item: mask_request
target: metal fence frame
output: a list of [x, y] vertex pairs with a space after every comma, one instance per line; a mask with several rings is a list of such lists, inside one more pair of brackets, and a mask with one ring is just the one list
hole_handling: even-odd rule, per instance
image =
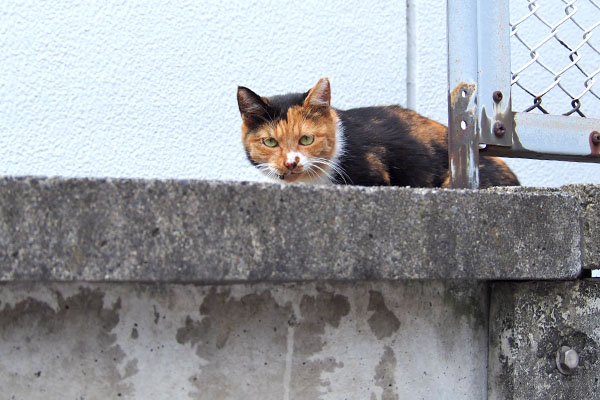
[[571, 161], [600, 163], [600, 119], [582, 118], [558, 115], [542, 115], [523, 112], [513, 112], [511, 98], [510, 15], [509, 0], [447, 0], [448, 33], [448, 73], [449, 151], [451, 182], [452, 188], [479, 188], [479, 154], [495, 156]]

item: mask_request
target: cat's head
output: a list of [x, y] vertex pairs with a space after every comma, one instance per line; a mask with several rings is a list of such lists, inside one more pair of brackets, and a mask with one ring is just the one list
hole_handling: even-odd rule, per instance
[[319, 181], [332, 180], [336, 154], [340, 149], [336, 145], [337, 115], [330, 105], [331, 90], [329, 80], [323, 77], [312, 89], [305, 93], [274, 96], [269, 98], [261, 97], [246, 87], [239, 87], [237, 93], [238, 104], [242, 119], [242, 141], [249, 159], [257, 168], [268, 176], [281, 179], [287, 182], [300, 181]]

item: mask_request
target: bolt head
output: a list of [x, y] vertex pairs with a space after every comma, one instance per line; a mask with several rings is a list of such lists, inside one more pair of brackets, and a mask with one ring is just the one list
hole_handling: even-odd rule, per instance
[[579, 359], [578, 355], [576, 351], [572, 349], [568, 349], [564, 354], [564, 363], [568, 368], [573, 369], [577, 367], [578, 365]]
[[494, 91], [493, 94], [493, 98], [494, 102], [498, 103], [503, 99], [503, 95], [501, 91]]
[[600, 145], [600, 132], [596, 131], [592, 131], [590, 135], [592, 143], [595, 145]]
[[504, 124], [501, 122], [497, 121], [493, 126], [493, 131], [496, 137], [500, 138], [504, 136], [506, 132], [506, 130]]
[[567, 375], [571, 374], [578, 365], [579, 361], [579, 357], [577, 351], [567, 346], [562, 346], [557, 352], [557, 356], [556, 361], [558, 370], [563, 374]]

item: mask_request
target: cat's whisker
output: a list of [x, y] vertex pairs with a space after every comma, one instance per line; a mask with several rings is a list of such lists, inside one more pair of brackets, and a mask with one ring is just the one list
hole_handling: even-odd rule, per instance
[[304, 171], [309, 175], [309, 177], [310, 179], [317, 178], [319, 177], [317, 173], [315, 172], [310, 168], [309, 168]]
[[313, 170], [312, 166], [310, 166], [304, 171], [309, 175], [310, 179], [318, 179], [321, 177]]
[[273, 167], [268, 164], [270, 163], [260, 163], [256, 165], [257, 169], [264, 174], [269, 178], [276, 180], [281, 179], [281, 175], [278, 170]]
[[331, 168], [341, 176], [345, 183], [346, 183], [346, 177], [352, 183], [351, 179], [344, 170], [339, 163], [336, 162], [332, 160], [320, 159], [319, 162], [321, 162]]
[[335, 179], [327, 170], [323, 168], [318, 166], [317, 163], [312, 163], [311, 167], [309, 168], [313, 168], [318, 170], [322, 172], [330, 181], [335, 183]]
[[348, 181], [350, 181], [350, 184], [353, 184], [353, 181], [343, 169], [335, 167], [332, 167], [333, 170], [338, 173], [338, 174], [342, 179], [344, 183], [344, 184], [348, 184]]
[[312, 159], [313, 162], [317, 164], [322, 164], [329, 168], [330, 168], [334, 171], [341, 177], [345, 184], [348, 184], [347, 178], [349, 180], [351, 184], [353, 183], [351, 179], [343, 169], [338, 163], [334, 161], [316, 157]]
[[335, 179], [328, 174], [324, 174], [320, 175], [313, 169], [312, 168], [315, 166], [311, 167], [311, 171], [314, 174], [315, 178], [316, 179], [320, 181], [322, 183], [335, 183]]
[[255, 167], [258, 169], [262, 172], [267, 172], [271, 171], [271, 167], [270, 167], [266, 164], [260, 164]]
[[311, 166], [311, 168], [316, 168], [321, 171], [322, 171], [322, 173], [328, 177], [331, 182], [335, 182], [335, 180], [333, 176], [331, 176], [329, 172], [325, 169], [324, 169], [313, 163]]

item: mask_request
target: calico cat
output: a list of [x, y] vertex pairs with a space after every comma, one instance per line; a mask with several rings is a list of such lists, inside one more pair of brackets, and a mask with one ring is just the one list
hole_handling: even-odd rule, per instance
[[[399, 106], [368, 107], [345, 110], [334, 109], [330, 104], [331, 92], [329, 80], [323, 77], [312, 89], [305, 93], [297, 93], [268, 97], [261, 97], [246, 87], [238, 87], [237, 98], [242, 120], [242, 141], [248, 158], [252, 164], [269, 177], [289, 182], [332, 183], [370, 186], [383, 185], [422, 187], [449, 187], [449, 166], [447, 144], [447, 127]], [[492, 157], [480, 157], [480, 187], [520, 185], [518, 179], [502, 160]]]

